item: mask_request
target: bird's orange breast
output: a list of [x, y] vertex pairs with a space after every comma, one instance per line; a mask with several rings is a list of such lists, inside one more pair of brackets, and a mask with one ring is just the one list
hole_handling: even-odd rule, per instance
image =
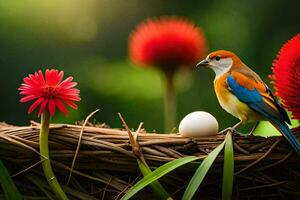
[[227, 103], [229, 101], [230, 97], [229, 98], [230, 92], [228, 89], [228, 85], [226, 80], [228, 76], [229, 73], [227, 73], [219, 77], [214, 80], [214, 88], [218, 99], [221, 104], [220, 100], [221, 102]]

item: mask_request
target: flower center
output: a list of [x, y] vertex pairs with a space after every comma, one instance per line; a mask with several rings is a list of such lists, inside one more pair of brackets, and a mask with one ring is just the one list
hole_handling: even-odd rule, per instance
[[57, 88], [56, 84], [55, 86], [48, 85], [46, 85], [42, 88], [45, 95], [45, 96], [50, 97], [54, 97], [58, 95]]

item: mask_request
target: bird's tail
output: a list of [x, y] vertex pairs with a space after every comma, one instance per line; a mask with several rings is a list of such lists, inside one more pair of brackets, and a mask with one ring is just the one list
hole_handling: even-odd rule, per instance
[[291, 131], [287, 125], [283, 122], [277, 122], [279, 121], [275, 122], [277, 121], [271, 123], [282, 133], [282, 134], [288, 141], [293, 148], [300, 157], [300, 144], [298, 140], [295, 136]]

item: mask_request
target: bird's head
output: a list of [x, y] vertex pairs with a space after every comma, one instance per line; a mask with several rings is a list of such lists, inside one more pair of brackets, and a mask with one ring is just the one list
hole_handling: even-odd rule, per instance
[[219, 50], [211, 53], [203, 60], [198, 63], [197, 66], [204, 66], [213, 69], [216, 74], [216, 76], [218, 76], [222, 75], [227, 72], [231, 69], [235, 67], [239, 67], [244, 65], [242, 61], [239, 58], [239, 57], [232, 52], [224, 50]]

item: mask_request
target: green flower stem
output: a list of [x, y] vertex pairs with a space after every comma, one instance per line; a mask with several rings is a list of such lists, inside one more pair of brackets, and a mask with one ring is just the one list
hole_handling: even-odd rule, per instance
[[174, 72], [165, 72], [165, 96], [164, 102], [165, 106], [165, 132], [168, 133], [172, 131], [176, 126], [177, 111], [176, 104], [176, 97], [174, 83]]
[[[163, 187], [158, 181], [153, 181], [150, 185], [150, 186], [162, 200], [172, 200], [172, 199], [165, 189]], [[142, 159], [137, 158], [138, 165], [140, 170], [144, 177], [153, 172], [151, 170], [150, 168], [142, 157]]]
[[66, 195], [63, 191], [54, 174], [51, 166], [49, 154], [48, 143], [49, 128], [50, 122], [50, 115], [48, 111], [44, 111], [41, 117], [41, 125], [39, 141], [40, 145], [40, 149], [41, 159], [44, 160], [42, 163], [44, 174], [52, 190], [56, 196], [59, 200], [68, 200], [68, 199]]

